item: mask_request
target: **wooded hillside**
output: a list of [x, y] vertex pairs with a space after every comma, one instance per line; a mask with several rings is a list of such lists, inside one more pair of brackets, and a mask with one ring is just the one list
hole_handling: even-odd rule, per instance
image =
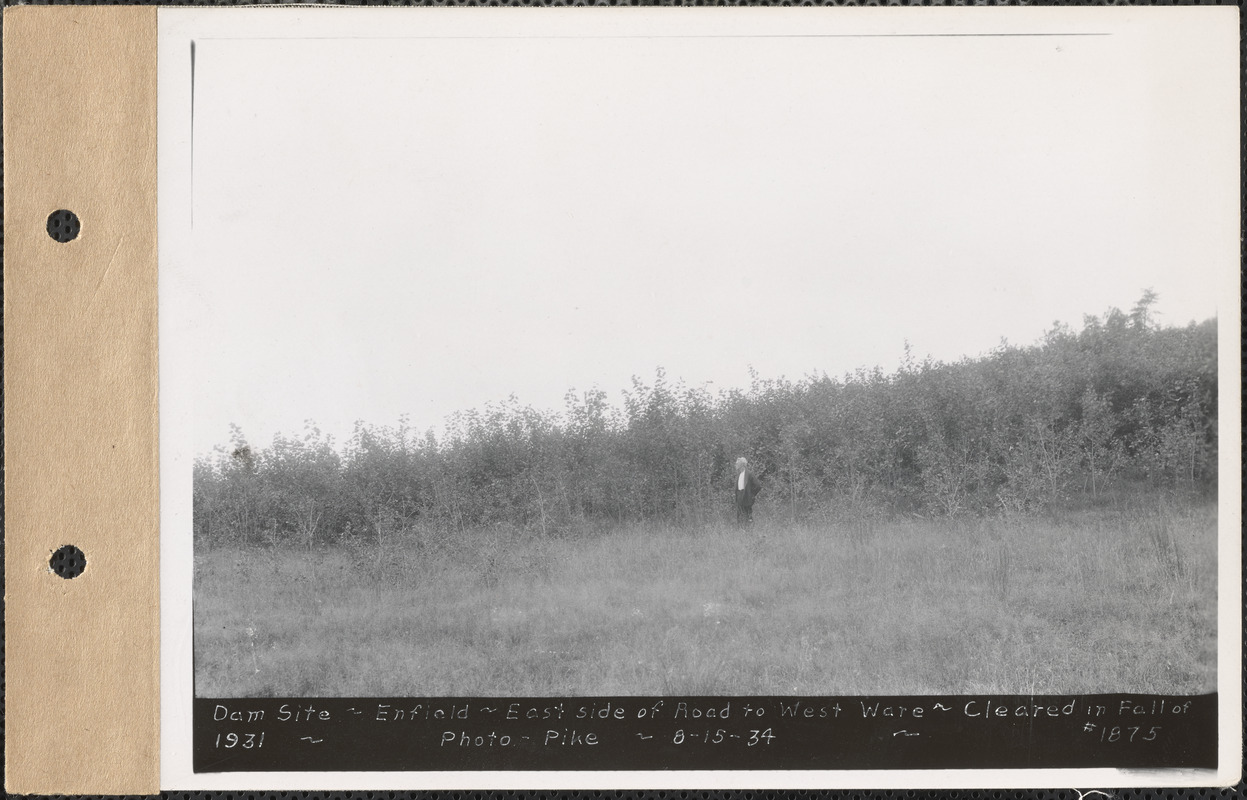
[[454, 415], [439, 433], [358, 423], [351, 439], [339, 446], [310, 424], [301, 436], [279, 436], [267, 447], [252, 446], [236, 428], [231, 443], [197, 460], [194, 469], [195, 536], [215, 543], [377, 541], [414, 530], [441, 533], [499, 525], [564, 536], [643, 520], [698, 526], [730, 515], [734, 458], [746, 455], [764, 483], [758, 513], [795, 519], [886, 514], [1028, 513], [1081, 496], [1093, 500], [1125, 486], [1163, 487], [1183, 492], [1213, 493], [1216, 485], [1217, 373], [1215, 319], [1181, 328], [1157, 326], [1150, 313], [1156, 297], [1148, 291], [1129, 313], [1114, 309], [1074, 330], [1058, 325], [1031, 347], [1003, 344], [988, 354], [951, 363], [905, 359], [898, 371], [864, 370], [843, 377], [813, 376], [797, 381], [754, 376], [750, 388], [713, 393], [670, 380], [660, 368], [651, 384], [636, 378], [617, 407], [603, 391], [569, 392], [562, 413], [509, 402]]

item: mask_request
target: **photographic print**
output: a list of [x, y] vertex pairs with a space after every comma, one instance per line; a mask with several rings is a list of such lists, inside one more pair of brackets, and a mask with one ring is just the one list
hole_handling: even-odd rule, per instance
[[[1225, 13], [888, 14], [808, 12], [515, 14], [161, 13], [162, 438], [184, 607], [185, 709], [194, 701], [196, 770], [847, 769], [1217, 767], [1217, 696], [1226, 636], [1217, 601], [1237, 563], [1225, 563], [1226, 485], [1237, 486], [1237, 374], [1222, 370], [1238, 324], [1236, 19]], [[378, 739], [333, 739], [354, 724]]]

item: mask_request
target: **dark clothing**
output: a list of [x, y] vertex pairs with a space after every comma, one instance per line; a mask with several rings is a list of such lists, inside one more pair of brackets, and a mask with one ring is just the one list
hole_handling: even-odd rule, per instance
[[740, 473], [735, 476], [735, 502], [738, 523], [747, 524], [752, 523], [752, 510], [755, 498], [762, 488], [760, 482], [750, 469], [746, 468], [744, 472], [745, 477], [744, 488], [740, 489]]

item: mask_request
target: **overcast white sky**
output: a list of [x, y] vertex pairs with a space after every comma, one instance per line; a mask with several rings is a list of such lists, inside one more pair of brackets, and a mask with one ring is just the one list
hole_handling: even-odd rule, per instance
[[1146, 286], [1158, 291], [1161, 320], [1174, 325], [1236, 312], [1238, 297], [1219, 292], [1237, 262], [1237, 181], [1220, 173], [1237, 162], [1236, 136], [1212, 138], [1209, 130], [1236, 120], [1236, 84], [1206, 80], [1225, 55], [1155, 25], [1083, 25], [1112, 35], [1019, 37], [410, 38], [206, 39], [196, 41], [190, 246], [174, 265], [194, 344], [196, 451], [226, 442], [231, 421], [260, 445], [313, 419], [342, 441], [356, 419], [387, 425], [406, 413], [417, 428], [438, 427], [448, 414], [508, 397], [558, 410], [568, 389], [604, 388], [615, 401], [633, 374], [651, 382], [655, 369], [713, 389], [747, 385], [750, 364], [766, 378], [898, 365], [906, 339], [918, 354], [950, 359], [985, 352], [1001, 340], [1031, 344], [1057, 319], [1078, 326], [1084, 314], [1132, 305]]

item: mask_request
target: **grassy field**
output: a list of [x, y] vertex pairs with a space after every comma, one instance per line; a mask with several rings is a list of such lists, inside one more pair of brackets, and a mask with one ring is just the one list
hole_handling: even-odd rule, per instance
[[370, 544], [320, 549], [196, 548], [194, 601], [196, 693], [200, 696], [316, 696], [659, 695], [1198, 692], [1215, 690], [1216, 507], [1209, 505], [1162, 509], [1069, 511], [1034, 519], [848, 521], [788, 526], [761, 518], [748, 532], [728, 527], [691, 530], [640, 528], [546, 539], [510, 530], [478, 531], [443, 542], [416, 531], [383, 551]]

